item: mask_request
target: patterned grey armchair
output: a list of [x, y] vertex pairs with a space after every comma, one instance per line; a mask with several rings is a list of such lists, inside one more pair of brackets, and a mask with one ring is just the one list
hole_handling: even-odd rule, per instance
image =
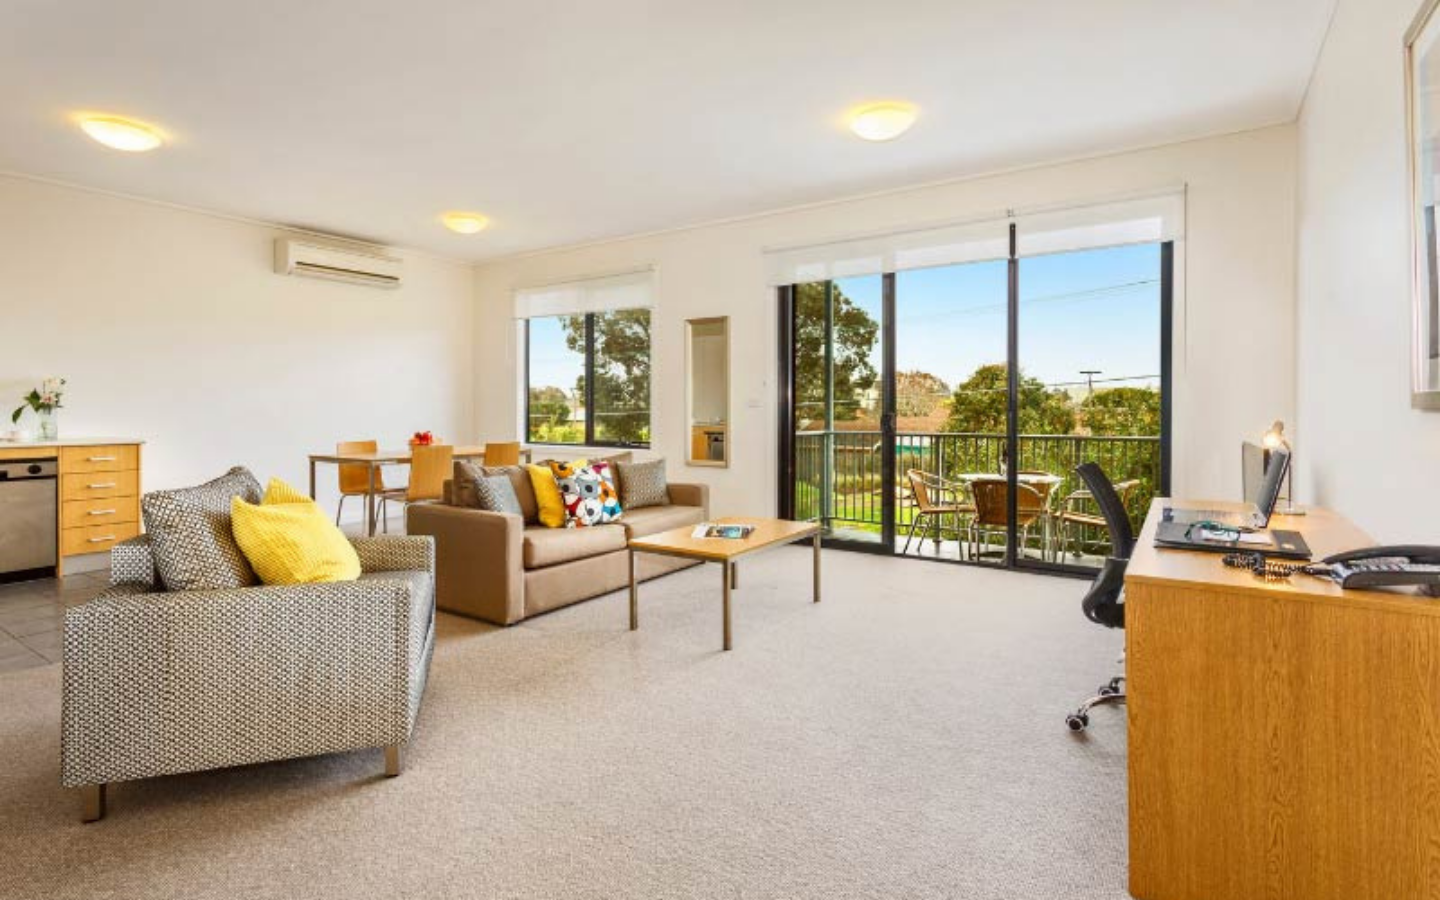
[[386, 775], [399, 775], [401, 747], [411, 736], [425, 686], [434, 640], [434, 542], [425, 536], [354, 539], [364, 574], [354, 582], [167, 593], [158, 585], [147, 537], [141, 536], [112, 548], [112, 586], [91, 601], [67, 610], [64, 627], [62, 715], [62, 783], [85, 789], [85, 821], [103, 817], [108, 782], [369, 748], [386, 748]]

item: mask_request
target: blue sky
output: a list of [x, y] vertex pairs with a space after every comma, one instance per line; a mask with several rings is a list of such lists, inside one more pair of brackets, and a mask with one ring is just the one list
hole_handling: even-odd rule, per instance
[[[1052, 385], [1084, 380], [1083, 369], [1101, 370], [1095, 379], [1136, 378], [1119, 384], [1158, 386], [1160, 310], [1160, 246], [1141, 245], [1022, 259], [1020, 266], [1020, 296], [1019, 355], [1022, 372]], [[897, 371], [928, 371], [953, 387], [981, 365], [1006, 361], [1007, 263], [999, 261], [907, 271], [896, 274]], [[868, 276], [837, 281], [843, 291], [878, 319], [880, 315], [881, 277]], [[878, 370], [881, 358], [877, 346], [873, 359]]]
[[529, 359], [531, 387], [556, 386], [565, 389], [568, 393], [574, 389], [577, 381], [584, 373], [584, 354], [570, 352], [566, 347], [560, 318], [539, 318], [530, 320], [530, 352]]
[[[1160, 246], [1141, 245], [1023, 259], [1020, 266], [1021, 316], [1019, 332], [1021, 369], [1049, 384], [1082, 381], [1082, 369], [1101, 370], [1095, 379], [1148, 376], [1120, 384], [1159, 384]], [[903, 272], [896, 275], [897, 319], [897, 370], [922, 370], [941, 377], [952, 387], [982, 365], [1006, 360], [1006, 262], [997, 261]], [[531, 319], [531, 384], [572, 388], [583, 371], [583, 356], [566, 351], [559, 319]], [[841, 280], [841, 290], [880, 320], [881, 279], [879, 275]], [[877, 371], [881, 367], [878, 340], [873, 357]]]

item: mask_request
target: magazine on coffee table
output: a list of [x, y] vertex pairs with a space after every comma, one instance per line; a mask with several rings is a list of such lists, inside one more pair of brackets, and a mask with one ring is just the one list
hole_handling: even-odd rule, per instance
[[692, 538], [714, 538], [736, 540], [741, 540], [749, 536], [755, 529], [754, 525], [738, 524], [704, 523], [696, 526], [692, 532]]

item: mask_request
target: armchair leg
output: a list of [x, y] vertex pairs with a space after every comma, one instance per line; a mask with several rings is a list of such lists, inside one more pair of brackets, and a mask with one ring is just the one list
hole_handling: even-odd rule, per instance
[[107, 783], [82, 786], [82, 821], [87, 823], [97, 821], [105, 817], [107, 802]]
[[902, 550], [902, 555], [908, 553], [908, 549], [913, 536], [922, 516], [917, 512], [911, 522], [907, 535], [907, 539]]
[[395, 744], [384, 747], [385, 753], [385, 773], [386, 777], [395, 777], [401, 774], [401, 745]]

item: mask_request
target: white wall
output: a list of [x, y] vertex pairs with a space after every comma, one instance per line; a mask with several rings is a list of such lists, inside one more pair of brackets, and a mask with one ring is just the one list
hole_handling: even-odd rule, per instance
[[[216, 476], [233, 464], [245, 464], [263, 480], [278, 475], [305, 489], [307, 453], [332, 449], [337, 440], [376, 437], [386, 446], [401, 445], [413, 430], [430, 429], [445, 437], [473, 438], [472, 267], [406, 253], [404, 288], [391, 291], [275, 275], [272, 239], [283, 233], [269, 227], [12, 177], [0, 177], [0, 397], [5, 431], [18, 397], [47, 374], [69, 380], [59, 421], [62, 435], [120, 435], [145, 439], [143, 479], [146, 490], [190, 484]], [[332, 510], [336, 474], [322, 470], [323, 502]]]
[[1440, 543], [1440, 483], [1434, 476], [1440, 443], [1440, 413], [1411, 410], [1409, 394], [1410, 300], [1408, 205], [1402, 41], [1420, 0], [1341, 0], [1299, 121], [1298, 276], [1298, 499], [1341, 510], [1383, 542], [1408, 541]]
[[[1176, 275], [1184, 280], [1176, 319], [1174, 490], [1179, 495], [1236, 498], [1240, 492], [1239, 441], [1257, 438], [1274, 418], [1293, 418], [1295, 128], [1277, 127], [733, 222], [482, 264], [476, 272], [477, 425], [486, 438], [515, 435], [519, 394], [511, 293], [517, 287], [620, 271], [652, 263], [658, 270], [658, 303], [652, 323], [654, 382], [653, 449], [670, 460], [670, 479], [709, 482], [717, 514], [762, 513], [773, 511], [776, 493], [775, 299], [765, 284], [763, 248], [982, 215], [1010, 208], [1056, 203], [1186, 183], [1189, 187], [1188, 234]], [[684, 320], [715, 315], [732, 316], [732, 467], [724, 470], [684, 467]]]

